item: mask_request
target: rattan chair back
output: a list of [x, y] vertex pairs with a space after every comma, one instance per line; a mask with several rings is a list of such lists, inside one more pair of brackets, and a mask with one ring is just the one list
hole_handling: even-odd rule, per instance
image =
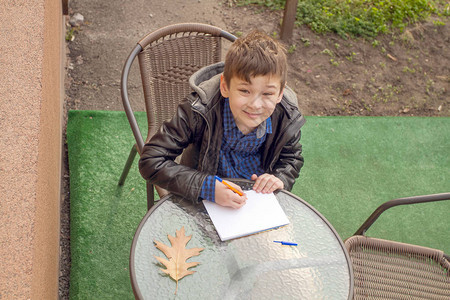
[[345, 244], [353, 264], [354, 282], [354, 299], [450, 299], [450, 264], [442, 251], [434, 249], [364, 236], [353, 236], [346, 240]]
[[220, 35], [220, 29], [209, 25], [191, 24], [178, 24], [180, 25], [167, 27], [149, 35], [139, 42], [143, 49], [138, 55], [140, 70], [144, 93], [149, 128], [146, 141], [148, 141], [165, 120], [170, 119], [174, 114], [179, 103], [192, 91], [189, 86], [188, 80], [191, 75], [202, 67], [221, 61], [222, 55], [222, 39]]

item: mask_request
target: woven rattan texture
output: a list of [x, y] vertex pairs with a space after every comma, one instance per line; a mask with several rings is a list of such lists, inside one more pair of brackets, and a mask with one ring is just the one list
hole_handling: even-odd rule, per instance
[[150, 44], [139, 54], [139, 62], [148, 118], [149, 130], [147, 141], [160, 126], [164, 121], [171, 118], [175, 112], [178, 104], [192, 91], [188, 84], [189, 77], [196, 71], [203, 67], [220, 61], [221, 57], [221, 38], [201, 33], [191, 33], [172, 34]]
[[345, 242], [352, 261], [354, 274], [354, 299], [439, 299], [446, 300], [450, 299], [450, 264], [444, 257], [442, 251], [428, 248], [361, 236], [353, 236]]

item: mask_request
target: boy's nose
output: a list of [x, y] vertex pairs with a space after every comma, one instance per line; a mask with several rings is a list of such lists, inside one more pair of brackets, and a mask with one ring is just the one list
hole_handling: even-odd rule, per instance
[[253, 109], [260, 109], [263, 105], [263, 103], [262, 96], [255, 96], [247, 105]]

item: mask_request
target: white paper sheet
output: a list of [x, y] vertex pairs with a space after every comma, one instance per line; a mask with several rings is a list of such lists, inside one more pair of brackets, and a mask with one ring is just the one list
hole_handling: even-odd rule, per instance
[[248, 235], [289, 224], [289, 221], [279, 203], [274, 193], [268, 194], [257, 193], [251, 190], [245, 192], [247, 196], [247, 201], [245, 205], [239, 209], [235, 209], [221, 206], [215, 203], [205, 200], [203, 202], [221, 240], [224, 241]]

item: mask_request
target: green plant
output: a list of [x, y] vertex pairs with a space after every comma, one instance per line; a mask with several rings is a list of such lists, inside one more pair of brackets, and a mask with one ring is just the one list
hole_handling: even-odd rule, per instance
[[436, 26], [444, 26], [445, 24], [445, 23], [439, 20], [433, 20], [433, 24]]
[[434, 81], [432, 79], [428, 79], [426, 83], [426, 90], [427, 94], [431, 94], [432, 89], [434, 85]]
[[[298, 2], [296, 17], [296, 24], [306, 24], [314, 31], [320, 33], [331, 32], [335, 32], [345, 38], [352, 36], [374, 37], [381, 33], [386, 33], [397, 27], [402, 31], [409, 25], [424, 19], [433, 14], [441, 17], [450, 15], [449, 5], [447, 0], [338, 0], [303, 0]], [[240, 6], [249, 5], [255, 5], [264, 6], [273, 10], [283, 10], [286, 0], [237, 0], [236, 4]]]
[[330, 63], [334, 66], [337, 66], [335, 67], [339, 66], [339, 62], [333, 59], [330, 59]]
[[75, 37], [75, 32], [78, 30], [74, 27], [70, 27], [72, 28], [69, 28], [66, 32], [65, 40], [68, 41], [73, 41]]
[[352, 61], [353, 61], [353, 59], [356, 55], [356, 53], [355, 52], [351, 52], [350, 55], [346, 56], [347, 60]]
[[402, 86], [396, 86], [391, 84], [387, 84], [385, 87], [381, 86], [379, 87], [377, 91], [372, 97], [373, 100], [379, 102], [387, 103], [391, 101], [398, 101], [398, 99], [397, 95], [402, 91]]
[[363, 104], [365, 110], [369, 111], [370, 113], [372, 110], [372, 108], [370, 104], [367, 104], [365, 100], [363, 99], [361, 99], [361, 103]]
[[325, 49], [320, 53], [328, 55], [332, 57], [334, 57], [334, 53], [330, 50], [329, 49]]
[[296, 50], [296, 46], [297, 45], [293, 44], [288, 48], [287, 52], [290, 54], [291, 54]]
[[310, 46], [311, 43], [309, 39], [305, 38], [301, 38], [301, 40], [306, 47]]
[[402, 71], [404, 73], [410, 73], [412, 74], [416, 72], [417, 71], [413, 68], [409, 68], [408, 66], [405, 66]]

